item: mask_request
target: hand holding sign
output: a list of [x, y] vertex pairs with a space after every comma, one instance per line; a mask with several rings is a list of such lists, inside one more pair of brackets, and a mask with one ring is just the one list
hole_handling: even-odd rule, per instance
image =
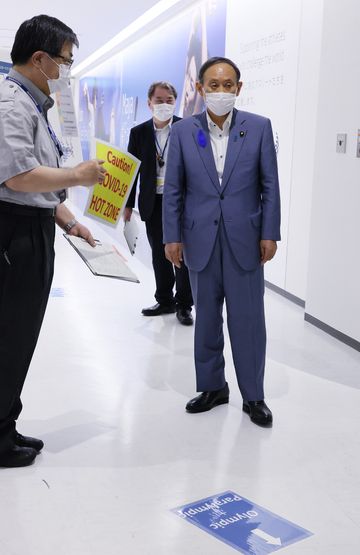
[[92, 186], [96, 183], [102, 183], [106, 175], [106, 171], [103, 165], [105, 161], [103, 160], [98, 160], [94, 160], [86, 161], [79, 164], [73, 169], [77, 180], [80, 185], [88, 186]]

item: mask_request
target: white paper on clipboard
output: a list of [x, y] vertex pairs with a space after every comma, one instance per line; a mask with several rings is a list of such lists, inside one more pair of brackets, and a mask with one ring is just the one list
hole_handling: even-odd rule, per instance
[[94, 275], [119, 279], [133, 282], [140, 283], [137, 277], [127, 265], [124, 258], [118, 252], [112, 244], [97, 242], [95, 247], [93, 247], [80, 237], [72, 236], [64, 234], [64, 236], [83, 260]]

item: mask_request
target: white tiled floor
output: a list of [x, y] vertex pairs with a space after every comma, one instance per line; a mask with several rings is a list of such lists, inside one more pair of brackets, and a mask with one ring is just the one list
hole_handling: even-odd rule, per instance
[[313, 532], [313, 536], [280, 552], [304, 555], [355, 555], [360, 553], [360, 456], [359, 435], [360, 409], [360, 355], [303, 321], [303, 310], [268, 290], [266, 300], [268, 329], [267, 400], [275, 415], [272, 430], [255, 427], [241, 411], [241, 398], [236, 386], [228, 342], [226, 347], [227, 375], [231, 391], [231, 403], [200, 415], [186, 415], [183, 405], [195, 394], [192, 354], [192, 329], [180, 326], [173, 315], [149, 319], [141, 316], [140, 308], [153, 304], [153, 279], [144, 237], [139, 248], [139, 258], [130, 262], [141, 281], [141, 285], [94, 277], [60, 234], [57, 239], [57, 262], [53, 293], [50, 299], [44, 326], [23, 396], [25, 406], [18, 430], [42, 437], [47, 445], [32, 467], [14, 470], [0, 469], [0, 555], [228, 555], [237, 551], [170, 513], [171, 509], [230, 489]]

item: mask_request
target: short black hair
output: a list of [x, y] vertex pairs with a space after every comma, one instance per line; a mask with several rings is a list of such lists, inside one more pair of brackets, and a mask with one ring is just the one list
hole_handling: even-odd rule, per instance
[[39, 50], [44, 51], [53, 56], [59, 55], [65, 42], [70, 42], [78, 47], [79, 43], [76, 34], [65, 24], [56, 18], [45, 15], [38, 15], [22, 23], [17, 31], [11, 53], [11, 58], [14, 65], [21, 65], [27, 63], [33, 53]]
[[176, 100], [177, 98], [177, 92], [174, 86], [170, 83], [166, 81], [158, 81], [151, 84], [148, 90], [148, 98], [150, 101], [154, 94], [157, 87], [166, 89], [172, 95], [173, 95]]
[[212, 57], [207, 60], [201, 67], [199, 71], [198, 78], [198, 79], [202, 84], [203, 82], [204, 75], [207, 70], [214, 65], [221, 63], [225, 63], [231, 66], [234, 70], [236, 74], [237, 80], [238, 83], [240, 80], [241, 74], [239, 69], [237, 65], [231, 60], [227, 58], [223, 57]]

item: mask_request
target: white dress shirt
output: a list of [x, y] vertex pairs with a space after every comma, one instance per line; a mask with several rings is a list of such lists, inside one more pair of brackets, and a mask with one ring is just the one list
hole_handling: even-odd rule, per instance
[[213, 154], [219, 180], [221, 186], [223, 174], [227, 150], [229, 138], [229, 134], [230, 126], [233, 114], [233, 111], [231, 111], [228, 116], [223, 125], [223, 129], [220, 129], [212, 120], [207, 111], [206, 113], [210, 137]]
[[[163, 152], [171, 130], [172, 119], [164, 128], [159, 129], [154, 125], [154, 130], [157, 143], [156, 144], [156, 149], [158, 153], [160, 148], [160, 152]], [[156, 194], [163, 194], [166, 165], [169, 145], [169, 140], [168, 142], [163, 157], [165, 163], [161, 168], [158, 163], [156, 163], [157, 171], [157, 181]]]

